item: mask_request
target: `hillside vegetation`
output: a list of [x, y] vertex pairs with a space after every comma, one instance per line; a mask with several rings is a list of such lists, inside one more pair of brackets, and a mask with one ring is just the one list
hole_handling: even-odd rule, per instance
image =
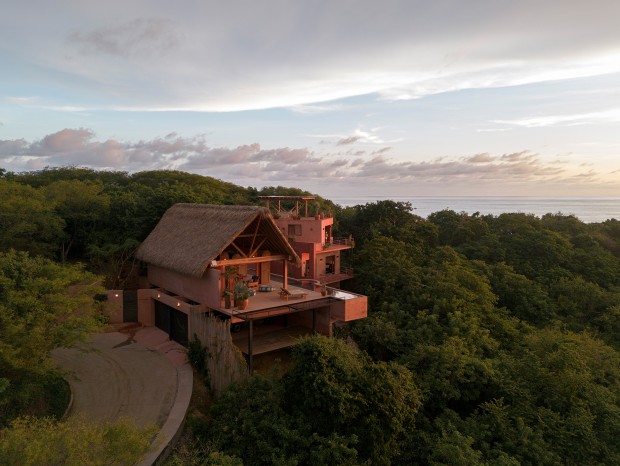
[[[355, 280], [346, 286], [369, 297], [369, 317], [350, 326], [343, 339], [308, 338], [293, 349], [290, 369], [283, 378], [253, 376], [247, 383], [232, 386], [214, 405], [208, 419], [189, 419], [197, 445], [193, 455], [171, 458], [171, 464], [219, 464], [528, 465], [620, 465], [620, 221], [586, 224], [571, 216], [553, 212], [540, 218], [526, 214], [472, 215], [445, 210], [423, 219], [413, 214], [410, 204], [385, 201], [342, 209], [321, 198], [319, 202], [335, 211], [337, 236], [353, 235], [357, 244], [347, 263], [355, 269]], [[207, 177], [168, 170], [133, 174], [65, 168], [22, 174], [5, 173], [0, 179], [0, 250], [3, 257], [0, 280], [0, 365], [0, 406], [4, 406], [4, 423], [32, 404], [11, 412], [18, 375], [33, 368], [20, 358], [44, 354], [56, 340], [43, 344], [26, 343], [37, 331], [29, 314], [34, 308], [63, 329], [55, 338], [76, 337], [91, 329], [94, 314], [84, 322], [62, 317], [70, 309], [89, 309], [86, 305], [73, 306], [58, 290], [91, 282], [91, 271], [107, 276], [107, 286], [121, 286], [118, 272], [168, 207], [176, 202], [259, 204], [259, 194], [308, 194], [293, 188], [244, 188]], [[23, 286], [20, 277], [27, 277], [33, 285]]]

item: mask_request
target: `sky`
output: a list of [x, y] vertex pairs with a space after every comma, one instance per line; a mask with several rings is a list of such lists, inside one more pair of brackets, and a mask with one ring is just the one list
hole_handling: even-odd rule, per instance
[[482, 196], [620, 196], [620, 3], [616, 0], [431, 0], [264, 0], [260, 1], [164, 0], [99, 1], [71, 0], [0, 0], [0, 168], [17, 172], [61, 166], [77, 166], [131, 172], [166, 168], [207, 175], [243, 186], [287, 186], [300, 188], [325, 197]]

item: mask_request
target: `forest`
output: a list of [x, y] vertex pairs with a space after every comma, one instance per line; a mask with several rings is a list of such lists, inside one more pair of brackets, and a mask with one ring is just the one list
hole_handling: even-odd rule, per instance
[[[620, 220], [614, 219], [589, 225], [568, 214], [550, 213], [541, 217], [518, 213], [491, 216], [443, 210], [421, 219], [408, 203], [385, 201], [343, 208], [319, 196], [321, 206], [334, 212], [338, 236], [354, 235], [356, 247], [347, 259], [356, 276], [346, 287], [369, 297], [369, 317], [338, 331], [338, 338], [313, 337], [303, 340], [291, 350], [289, 368], [283, 376], [257, 375], [231, 387], [212, 405], [207, 416], [187, 419], [195, 449], [172, 457], [168, 464], [301, 465], [347, 464], [386, 465], [620, 465]], [[172, 171], [151, 171], [132, 174], [67, 167], [24, 173], [0, 172], [0, 429], [0, 453], [29, 416], [60, 416], [68, 394], [48, 355], [55, 346], [72, 344], [103, 325], [94, 297], [107, 287], [124, 287], [122, 269], [132, 264], [134, 251], [170, 205], [179, 202], [226, 204], [260, 204], [257, 195], [311, 194], [292, 187], [246, 188], [204, 176]]]

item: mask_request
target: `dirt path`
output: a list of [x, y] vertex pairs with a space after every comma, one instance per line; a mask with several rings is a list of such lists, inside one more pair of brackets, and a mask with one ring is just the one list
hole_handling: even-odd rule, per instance
[[177, 393], [177, 369], [164, 354], [134, 341], [130, 335], [114, 332], [93, 335], [89, 342], [78, 348], [60, 348], [51, 352], [54, 358], [62, 368], [70, 372], [68, 378], [74, 399], [68, 415], [81, 414], [96, 421], [107, 421], [123, 416], [134, 418], [139, 425], [154, 423], [162, 427], [167, 418]]

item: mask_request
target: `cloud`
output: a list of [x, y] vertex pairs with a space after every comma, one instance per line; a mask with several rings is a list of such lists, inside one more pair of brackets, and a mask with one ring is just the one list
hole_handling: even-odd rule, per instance
[[386, 157], [389, 146], [372, 153], [349, 151], [342, 154], [316, 153], [307, 148], [264, 148], [257, 143], [229, 147], [210, 147], [203, 135], [185, 138], [173, 132], [164, 137], [134, 142], [123, 142], [112, 139], [98, 141], [93, 131], [85, 128], [61, 130], [32, 143], [21, 139], [0, 141], [0, 154], [5, 168], [15, 171], [40, 169], [46, 166], [74, 165], [133, 172], [148, 169], [176, 169], [213, 176], [239, 184], [259, 186], [277, 183], [299, 186], [315, 183], [330, 183], [342, 188], [357, 183], [398, 185], [434, 183], [445, 187], [466, 183], [473, 185], [480, 183], [492, 183], [496, 185], [559, 182], [595, 183], [598, 179], [597, 171], [580, 172], [578, 165], [573, 166], [544, 161], [540, 155], [529, 151], [500, 154], [481, 153], [458, 157], [443, 157], [419, 162], [403, 161]]
[[24, 1], [2, 6], [0, 38], [5, 44], [22, 33], [27, 18], [28, 40], [11, 42], [12, 58], [35, 64], [55, 77], [47, 81], [57, 96], [66, 95], [67, 86], [79, 84], [81, 93], [72, 92], [72, 101], [57, 102], [59, 107], [89, 108], [94, 102], [115, 109], [170, 109], [226, 111], [284, 107], [303, 114], [330, 111], [331, 101], [355, 96], [379, 95], [387, 99], [409, 99], [462, 89], [508, 86], [582, 76], [593, 76], [620, 70], [617, 46], [620, 36], [616, 18], [620, 15], [619, 2], [607, 0], [523, 1], [517, 6], [505, 1], [479, 0], [475, 7], [453, 0], [426, 2], [419, 0], [394, 0], [383, 6], [372, 0], [360, 0], [353, 9], [348, 2], [284, 2], [269, 0], [239, 6], [238, 2], [187, 1], [182, 9], [170, 2], [123, 2], [111, 0], [77, 8], [71, 0], [59, 0], [52, 6], [40, 4], [40, 12], [35, 18]]
[[522, 151], [520, 152], [505, 154], [501, 155], [501, 160], [508, 162], [517, 162], [530, 161], [535, 158], [535, 155], [530, 153], [527, 151]]
[[373, 155], [378, 155], [383, 154], [391, 150], [392, 148], [388, 146], [372, 152]]
[[29, 143], [24, 139], [19, 139], [15, 140], [0, 140], [0, 158], [5, 158], [24, 155], [28, 149]]
[[84, 55], [99, 54], [126, 57], [148, 54], [161, 54], [177, 47], [180, 42], [179, 36], [172, 21], [159, 18], [140, 19], [109, 27], [100, 27], [86, 32], [78, 31], [71, 33], [68, 39], [69, 44], [77, 47], [80, 54]]
[[384, 128], [373, 128], [368, 131], [363, 130], [359, 128], [355, 130], [353, 135], [345, 136], [340, 138], [336, 143], [337, 146], [355, 144], [355, 143], [374, 144], [384, 144], [385, 142], [377, 133]]
[[538, 127], [559, 126], [568, 126], [606, 123], [615, 123], [620, 122], [620, 108], [611, 109], [597, 112], [558, 115], [536, 116], [510, 120], [493, 120], [494, 123], [532, 128]]
[[488, 163], [492, 162], [496, 159], [487, 153], [483, 153], [481, 154], [476, 154], [472, 156], [465, 159], [466, 162], [471, 163], [477, 164], [482, 163]]
[[324, 113], [329, 112], [340, 111], [345, 107], [341, 104], [316, 104], [312, 105], [308, 104], [309, 105], [297, 105], [290, 107], [290, 110], [296, 113], [312, 115]]
[[362, 136], [348, 136], [337, 141], [335, 145], [345, 145], [352, 144], [362, 139]]
[[44, 137], [39, 144], [41, 152], [46, 153], [50, 152], [54, 153], [71, 152], [78, 150], [88, 148], [88, 143], [95, 134], [90, 130], [81, 128], [76, 130], [70, 129], [65, 129], [53, 134]]

